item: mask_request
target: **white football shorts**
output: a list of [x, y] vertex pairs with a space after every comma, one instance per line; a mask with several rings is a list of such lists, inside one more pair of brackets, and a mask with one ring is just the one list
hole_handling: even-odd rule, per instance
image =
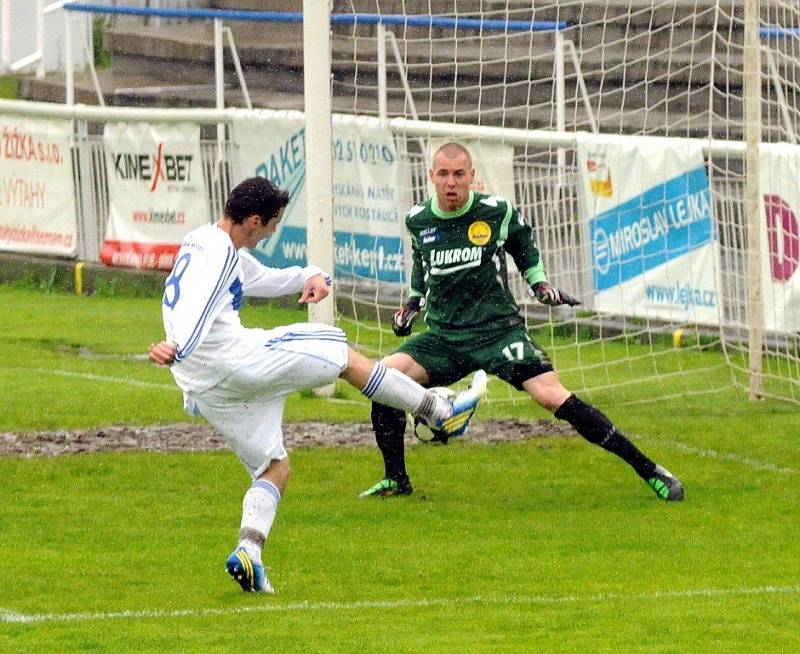
[[254, 479], [259, 477], [273, 460], [287, 457], [283, 442], [282, 421], [286, 397], [293, 392], [327, 385], [335, 381], [348, 364], [348, 348], [346, 336], [342, 330], [328, 325], [309, 323], [299, 323], [268, 330], [255, 330], [263, 334], [263, 341], [246, 356], [232, 374], [210, 389], [186, 394], [185, 403], [190, 410], [193, 404], [208, 422], [220, 432]]

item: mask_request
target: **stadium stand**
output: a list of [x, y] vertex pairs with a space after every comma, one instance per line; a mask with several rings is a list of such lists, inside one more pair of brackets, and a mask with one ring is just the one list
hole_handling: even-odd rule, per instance
[[[530, 2], [482, 1], [483, 11], [512, 9], [514, 19], [559, 20], [575, 27], [567, 32], [580, 54], [582, 70], [590, 95], [603, 95], [597, 115], [600, 131], [661, 134], [680, 136], [707, 136], [710, 122], [708, 93], [691, 91], [708, 86], [711, 67], [708, 59], [697, 55], [712, 48], [715, 30], [735, 42], [737, 37], [711, 0], [679, 0], [654, 8], [650, 0], [621, 0], [595, 4], [560, 0], [530, 12]], [[111, 55], [113, 66], [99, 71], [101, 87], [108, 104], [131, 106], [214, 106], [212, 25], [208, 21], [182, 22], [163, 20], [157, 25], [138, 18], [116, 16], [108, 20], [103, 35], [103, 46]], [[540, 35], [534, 45], [535, 60], [513, 61], [505, 66], [458, 67], [458, 83], [466, 89], [459, 97], [459, 115], [453, 115], [453, 103], [425, 102], [418, 107], [422, 119], [493, 124], [492, 116], [463, 110], [476, 100], [470, 97], [495, 80], [507, 80], [506, 93], [521, 97], [506, 97], [506, 106], [534, 108], [502, 114], [504, 126], [549, 127], [553, 121], [548, 104], [552, 91], [549, 84], [513, 84], [514, 80], [545, 79], [552, 74], [553, 35]], [[254, 106], [302, 110], [302, 26], [298, 23], [230, 23]], [[446, 65], [436, 70], [437, 79], [431, 80], [427, 66], [415, 77], [415, 58], [429, 58], [429, 51], [414, 52], [423, 37], [437, 43], [431, 50], [443, 62], [452, 61], [452, 50], [458, 46], [465, 62], [480, 60], [470, 49], [487, 46], [472, 43], [458, 44], [452, 29], [408, 27], [395, 30], [409, 69], [411, 89], [453, 85], [454, 70]], [[336, 79], [359, 81], [358, 114], [376, 113], [376, 67], [363, 64], [374, 41], [359, 41], [361, 63], [354, 61], [351, 44], [333, 41], [334, 111], [353, 112], [353, 97], [348, 93], [336, 94]], [[335, 0], [332, 13], [448, 13], [454, 3], [441, 0]], [[711, 121], [721, 137], [741, 139], [740, 105], [729, 100], [742, 95], [741, 76], [729, 76], [714, 83], [725, 87], [713, 99], [724, 103], [728, 124]], [[58, 102], [64, 101], [63, 76], [54, 73], [39, 81], [32, 75], [21, 79], [19, 94], [24, 99]], [[194, 8], [237, 10], [264, 10], [264, 3], [253, 0], [199, 0], [188, 4]], [[586, 117], [581, 115], [575, 75], [568, 75], [566, 94], [576, 129], [588, 129]], [[244, 106], [230, 56], [226, 51], [226, 105]], [[95, 92], [88, 74], [76, 78], [76, 102], [96, 104]], [[301, 12], [303, 0], [272, 0], [269, 11]], [[403, 115], [403, 97], [389, 97], [389, 115]], [[664, 48], [671, 56], [660, 61], [646, 55]], [[355, 28], [358, 36], [374, 35], [374, 25]], [[336, 25], [333, 32], [353, 34], [352, 26]], [[505, 53], [485, 53], [485, 60], [502, 60]], [[694, 19], [683, 28], [679, 17], [691, 12]], [[390, 86], [399, 83], [393, 66], [389, 65]], [[727, 53], [726, 68], [736, 70], [742, 62], [732, 61]]]

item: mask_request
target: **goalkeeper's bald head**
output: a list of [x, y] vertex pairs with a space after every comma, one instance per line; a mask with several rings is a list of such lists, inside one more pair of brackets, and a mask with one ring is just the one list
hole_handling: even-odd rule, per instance
[[432, 160], [434, 163], [440, 155], [448, 159], [455, 159], [462, 155], [466, 156], [468, 164], [468, 168], [472, 168], [472, 158], [468, 149], [459, 143], [455, 142], [447, 142], [439, 147], [434, 153]]

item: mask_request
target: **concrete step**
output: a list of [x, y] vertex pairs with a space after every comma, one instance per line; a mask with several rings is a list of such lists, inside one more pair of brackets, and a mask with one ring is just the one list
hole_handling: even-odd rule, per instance
[[[564, 21], [575, 30], [581, 26], [597, 28], [601, 31], [611, 24], [627, 25], [633, 33], [640, 30], [649, 31], [655, 26], [673, 25], [690, 22], [698, 32], [716, 30], [726, 34], [732, 25], [740, 26], [743, 18], [742, 3], [734, 0], [619, 0], [596, 1], [556, 0], [546, 3], [535, 3], [530, 0], [460, 0], [456, 3], [451, 0], [333, 0], [331, 10], [332, 14], [365, 13], [391, 15], [452, 17], [461, 16], [471, 18], [483, 17], [490, 20], [551, 21]], [[193, 0], [192, 7], [232, 10], [286, 12], [303, 13], [303, 0]]]
[[[717, 14], [713, 0], [611, 0], [600, 10], [597, 3], [560, 0], [541, 10], [527, 0], [459, 0], [460, 12], [483, 9], [487, 17], [507, 16], [516, 20], [566, 20], [571, 23], [599, 21], [591, 26], [569, 28], [566, 33], [578, 46], [582, 72], [601, 124], [612, 131], [656, 130], [667, 123], [683, 133], [707, 133], [710, 126], [729, 136], [737, 127], [707, 118], [711, 79], [725, 79], [727, 94], [713, 93], [714, 110], [719, 116], [728, 114], [736, 124], [741, 105], [741, 57], [738, 51], [731, 53], [717, 71], [713, 71], [708, 55], [715, 44], [710, 22]], [[401, 28], [395, 31], [405, 62], [409, 83], [421, 118], [513, 126], [546, 127], [553, 126], [553, 34], [486, 36], [443, 30]], [[100, 72], [102, 90], [109, 104], [173, 106], [214, 106], [213, 29], [209, 22], [166, 23], [159, 26], [143, 25], [139, 19], [119, 19], [104, 33], [104, 47], [112, 53], [113, 67]], [[280, 109], [303, 109], [303, 35], [300, 23], [231, 23], [253, 104]], [[377, 53], [373, 27], [336, 26], [332, 43], [334, 111], [377, 114]], [[334, 0], [333, 13], [453, 13], [452, 0]], [[193, 5], [224, 9], [302, 11], [302, 0], [202, 0]], [[20, 89], [24, 98], [63, 101], [63, 80], [57, 76], [39, 80], [24, 78]], [[567, 124], [577, 127], [588, 127], [571, 62], [566, 60]], [[407, 115], [401, 78], [390, 55], [388, 73], [390, 114]], [[242, 106], [244, 101], [226, 48], [226, 105]], [[94, 92], [87, 76], [79, 76], [75, 95], [78, 102], [94, 102]], [[667, 57], [646, 54], [669, 49]], [[720, 0], [725, 7], [734, 0]]]
[[[527, 112], [538, 125], [553, 122], [553, 85], [548, 82], [509, 84], [483, 79], [481, 84], [469, 83], [465, 76], [438, 80], [431, 86], [427, 77], [411, 79], [412, 97], [421, 116], [454, 116], [454, 103], [460, 110], [459, 115], [481, 116], [481, 123], [500, 124], [511, 115], [517, 116], [513, 123], [524, 127], [520, 112]], [[159, 106], [215, 106], [214, 73], [203, 65], [131, 58], [128, 64], [99, 71], [101, 86], [107, 102], [114, 105], [154, 103]], [[741, 102], [723, 93], [711, 93], [707, 85], [683, 86], [667, 77], [665, 81], [654, 83], [637, 82], [624, 87], [607, 86], [605, 79], [588, 78], [587, 82], [590, 103], [595, 112], [646, 111], [650, 116], [648, 122], [653, 126], [654, 107], [663, 112], [705, 114], [712, 95], [715, 113], [735, 120], [741, 110]], [[290, 74], [278, 67], [251, 67], [244, 73], [254, 105], [283, 109], [304, 107], [302, 70]], [[356, 94], [351, 76], [336, 73], [333, 79], [333, 101], [337, 111], [377, 113], [377, 89], [374, 78], [360, 73]], [[53, 75], [42, 81], [29, 77], [22, 80], [19, 90], [24, 98], [60, 102], [64, 99], [63, 76]], [[575, 77], [569, 77], [565, 82], [566, 114], [573, 123], [587, 121]], [[390, 76], [388, 88], [389, 112], [405, 115], [405, 92], [398, 80]], [[244, 99], [237, 78], [230, 70], [225, 74], [227, 106], [244, 106]], [[77, 75], [76, 102], [95, 103], [95, 93], [89, 77]]]
[[[454, 79], [491, 82], [537, 79], [548, 80], [552, 74], [554, 57], [552, 36], [544, 36], [539, 42], [530, 44], [526, 38], [487, 44], [476, 38], [458, 40], [451, 38], [437, 40], [432, 51], [427, 43], [399, 41], [411, 83], [430, 85], [432, 67], [436, 82], [445, 84]], [[694, 41], [673, 31], [668, 35], [657, 32], [627, 40], [626, 49], [615, 49], [603, 44], [587, 45], [579, 53], [581, 70], [587, 78], [602, 77], [604, 83], [612, 85], [669, 77], [671, 83], [704, 83], [710, 79], [711, 68], [708, 64], [713, 43], [710, 35]], [[172, 73], [187, 81], [199, 81], [185, 76], [207, 77], [205, 70], [213, 67], [213, 36], [208, 25], [190, 23], [157, 28], [129, 25], [109, 30], [104, 37], [104, 47], [111, 53], [115, 68], [129, 63], [158, 75], [153, 69], [168, 64]], [[303, 68], [302, 27], [295, 24], [267, 23], [256, 32], [243, 33], [235, 39], [241, 63], [250, 71], [279, 69], [292, 76]], [[333, 73], [341, 78], [353, 77], [357, 70], [360, 81], [374, 84], [377, 71], [377, 46], [374, 39], [352, 39], [334, 36], [332, 43]], [[735, 50], [725, 60], [726, 78], [730, 80], [741, 69], [741, 53]], [[658, 39], [672, 39], [675, 44], [667, 56], [646, 56], [661, 51]], [[390, 54], [388, 74], [397, 81], [396, 64]], [[232, 70], [233, 63], [226, 48], [226, 66]], [[568, 57], [566, 73], [572, 72], [572, 64]], [[275, 75], [267, 75], [266, 79], [273, 83]], [[259, 85], [257, 73], [252, 83]], [[357, 47], [358, 60], [353, 56]], [[435, 61], [431, 67], [431, 53]]]
[[[705, 138], [711, 129], [717, 137], [738, 140], [743, 138], [741, 120], [722, 121], [720, 117], [725, 108], [718, 108], [719, 114], [711, 116], [701, 100], [697, 100], [697, 109], [687, 113], [684, 101], [658, 104], [653, 108], [622, 108], [619, 102], [612, 102], [617, 94], [603, 96], [599, 108], [595, 97], [593, 104], [600, 131], [610, 133], [648, 133], [681, 137]], [[534, 105], [503, 106], [489, 98], [475, 108], [454, 110], [451, 98], [434, 97], [429, 99], [417, 98], [421, 118], [450, 123], [477, 124], [536, 129], [553, 129], [555, 120], [551, 102]], [[107, 71], [101, 71], [101, 82], [106, 88], [106, 104], [120, 106], [200, 107], [214, 107], [214, 90], [212, 86], [196, 87], [190, 92], [148, 90], [143, 83], [137, 92], [114, 92], [119, 88], [146, 80], [122, 76], [110, 77]], [[304, 110], [304, 98], [301, 92], [276, 91], [256, 88], [250, 92], [254, 105], [276, 109]], [[43, 101], [64, 102], [63, 77], [50, 75], [44, 81], [26, 77], [21, 86], [22, 92]], [[360, 96], [355, 104], [352, 97], [333, 96], [334, 112], [376, 116], [378, 112], [374, 98]], [[590, 124], [581, 105], [571, 98], [567, 106], [567, 130], [590, 130]], [[97, 104], [90, 77], [79, 74], [76, 78], [76, 103]], [[390, 97], [388, 101], [389, 115], [408, 115], [402, 97]], [[244, 106], [243, 96], [234, 88], [226, 90], [226, 106]], [[764, 138], [769, 139], [778, 135], [764, 124]], [[733, 109], [740, 113], [741, 105]], [[471, 105], [465, 102], [458, 107]]]

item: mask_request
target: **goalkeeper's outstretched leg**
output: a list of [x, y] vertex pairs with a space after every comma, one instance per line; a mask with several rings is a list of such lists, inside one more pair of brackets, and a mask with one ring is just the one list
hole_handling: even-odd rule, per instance
[[568, 422], [588, 441], [601, 447], [619, 457], [631, 466], [638, 475], [651, 487], [658, 497], [666, 501], [679, 501], [684, 499], [684, 491], [681, 482], [664, 468], [653, 461], [636, 447], [601, 411], [570, 393], [564, 388], [555, 372], [551, 371], [532, 378], [523, 383], [523, 387], [538, 403], [554, 412], [555, 417]]

